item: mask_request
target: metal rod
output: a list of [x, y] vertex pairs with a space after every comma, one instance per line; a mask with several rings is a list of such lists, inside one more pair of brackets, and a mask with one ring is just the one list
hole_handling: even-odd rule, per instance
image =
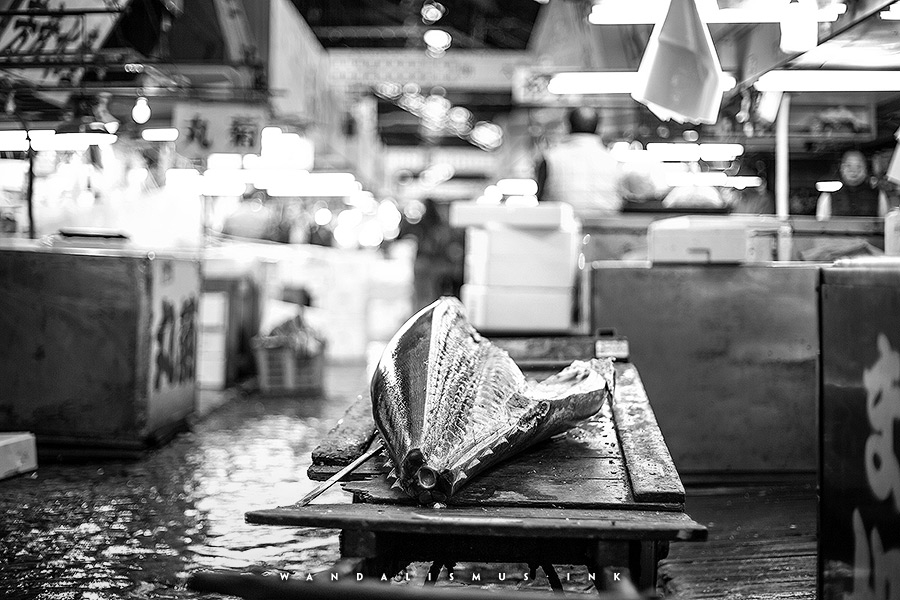
[[35, 157], [36, 153], [32, 145], [32, 141], [28, 132], [27, 127], [25, 127], [26, 135], [28, 162], [26, 196], [29, 230], [29, 239], [36, 239], [34, 212], [34, 195], [33, 191], [35, 175], [34, 170]]
[[380, 438], [376, 438], [369, 450], [307, 494], [297, 502], [296, 507], [300, 507], [308, 505], [311, 501], [320, 495], [348, 474], [370, 459], [382, 449], [382, 443]]

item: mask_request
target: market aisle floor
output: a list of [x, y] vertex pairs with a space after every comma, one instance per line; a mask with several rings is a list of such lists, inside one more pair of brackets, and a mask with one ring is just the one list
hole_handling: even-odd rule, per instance
[[[198, 597], [182, 588], [189, 572], [201, 568], [223, 568], [249, 571], [280, 570], [298, 574], [319, 570], [339, 559], [337, 531], [249, 526], [243, 520], [245, 510], [291, 504], [316, 485], [305, 474], [314, 448], [367, 383], [363, 366], [330, 366], [326, 372], [327, 397], [301, 400], [238, 395], [167, 445], [138, 460], [58, 464], [44, 463], [36, 473], [0, 482], [0, 598], [66, 600], [104, 600], [109, 598], [174, 599]], [[780, 488], [689, 488], [687, 510], [694, 519], [711, 527], [709, 543], [675, 545], [661, 569], [666, 591], [682, 599], [709, 597], [756, 598], [812, 598], [814, 594], [815, 487], [804, 483]], [[566, 592], [589, 592], [593, 589], [579, 569], [560, 568], [560, 574], [573, 573]], [[503, 586], [546, 590], [546, 579], [539, 569], [536, 582], [511, 576]], [[335, 487], [320, 498], [322, 502], [350, 501], [347, 495]], [[408, 570], [412, 583], [422, 579], [428, 566], [416, 563]], [[484, 569], [481, 565], [459, 564], [456, 581], [467, 579], [464, 572]]]

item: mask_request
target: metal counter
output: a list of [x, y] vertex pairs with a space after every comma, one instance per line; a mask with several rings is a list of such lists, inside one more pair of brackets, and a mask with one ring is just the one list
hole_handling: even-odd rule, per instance
[[768, 263], [749, 265], [654, 265], [641, 261], [597, 261], [590, 266], [591, 328], [612, 328], [630, 341], [632, 360], [640, 371], [664, 436], [679, 472], [712, 472], [813, 471], [816, 467], [816, 366], [818, 342], [817, 304], [819, 265], [812, 263]]
[[[662, 213], [648, 214], [628, 214], [600, 217], [586, 217], [582, 219], [583, 231], [588, 237], [584, 250], [587, 261], [629, 259], [645, 259], [647, 250], [647, 231], [651, 222], [677, 215]], [[819, 221], [809, 216], [793, 216], [788, 222], [793, 231], [793, 258], [798, 260], [803, 252], [824, 241], [835, 240], [861, 239], [878, 248], [883, 250], [883, 218], [836, 218], [826, 221]]]

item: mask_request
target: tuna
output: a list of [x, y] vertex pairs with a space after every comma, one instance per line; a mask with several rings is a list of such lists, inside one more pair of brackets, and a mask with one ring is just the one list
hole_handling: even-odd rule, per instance
[[557, 374], [539, 383], [528, 381], [508, 353], [480, 335], [466, 319], [464, 308], [456, 298], [444, 297], [412, 316], [390, 340], [371, 380], [371, 391], [374, 419], [386, 446], [393, 484], [422, 504], [445, 503], [477, 474], [537, 443], [565, 431], [598, 412], [614, 390], [614, 371], [610, 359], [577, 360]]

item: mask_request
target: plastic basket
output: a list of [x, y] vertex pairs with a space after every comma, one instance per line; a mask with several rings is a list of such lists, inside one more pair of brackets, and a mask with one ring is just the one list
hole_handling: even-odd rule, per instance
[[260, 389], [264, 393], [313, 392], [321, 391], [323, 386], [324, 352], [311, 356], [299, 356], [294, 348], [286, 345], [273, 347], [259, 346], [255, 349]]

